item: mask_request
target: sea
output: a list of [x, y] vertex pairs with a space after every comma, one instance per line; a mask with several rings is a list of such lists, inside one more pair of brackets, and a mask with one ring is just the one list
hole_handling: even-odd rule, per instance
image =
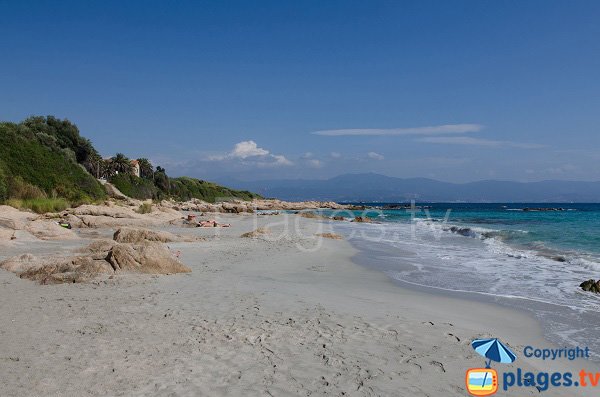
[[587, 279], [600, 279], [600, 204], [495, 203], [491, 204], [443, 203], [415, 203], [411, 205], [390, 203], [359, 203], [370, 208], [351, 211], [324, 211], [328, 214], [347, 217], [365, 216], [377, 223], [334, 222], [335, 230], [343, 234], [369, 258], [367, 265], [376, 267], [398, 282], [432, 290], [466, 294], [475, 299], [485, 300], [527, 311], [540, 322], [547, 338], [560, 347], [589, 347], [596, 362], [600, 359], [600, 295], [582, 291], [579, 285]]

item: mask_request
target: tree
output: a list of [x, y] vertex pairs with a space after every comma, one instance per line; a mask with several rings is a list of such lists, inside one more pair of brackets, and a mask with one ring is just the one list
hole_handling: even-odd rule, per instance
[[156, 187], [157, 187], [163, 192], [168, 194], [170, 190], [170, 183], [169, 178], [166, 174], [165, 169], [159, 166], [158, 166], [154, 175], [154, 183]]
[[152, 179], [154, 175], [154, 168], [150, 162], [147, 158], [139, 158], [141, 159], [137, 159], [139, 167], [140, 167], [140, 177], [144, 178], [145, 179]]
[[117, 153], [111, 160], [113, 170], [116, 172], [121, 173], [127, 173], [131, 174], [132, 172], [133, 166], [132, 168], [131, 162], [125, 155], [121, 153]]

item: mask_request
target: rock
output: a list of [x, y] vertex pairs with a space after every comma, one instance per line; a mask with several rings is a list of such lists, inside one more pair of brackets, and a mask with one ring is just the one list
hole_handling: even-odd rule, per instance
[[316, 236], [322, 237], [330, 239], [341, 240], [343, 240], [343, 236], [340, 235], [335, 233], [319, 233], [321, 234], [316, 234]]
[[246, 238], [256, 238], [262, 236], [267, 235], [271, 233], [270, 229], [263, 227], [259, 227], [253, 231], [242, 234], [241, 237]]
[[114, 233], [113, 238], [116, 241], [120, 243], [139, 243], [145, 240], [147, 241], [170, 242], [180, 241], [183, 239], [171, 233], [162, 231], [155, 231], [141, 228], [121, 227]]
[[30, 212], [22, 211], [12, 207], [4, 205], [0, 205], [0, 227], [15, 230], [24, 230], [28, 222], [38, 218], [39, 216]]
[[89, 281], [100, 274], [112, 274], [113, 270], [109, 263], [104, 260], [96, 260], [88, 256], [83, 256], [79, 257], [69, 258], [53, 263], [47, 263], [42, 266], [32, 268], [20, 274], [21, 278], [37, 281], [43, 284], [72, 283], [77, 283]]
[[59, 256], [39, 258], [30, 254], [26, 254], [8, 259], [0, 263], [0, 268], [16, 273], [22, 278], [37, 281], [42, 284], [71, 283], [86, 282], [102, 274], [129, 273], [167, 274], [191, 272], [191, 270], [176, 259], [169, 249], [162, 242], [144, 240], [136, 244], [115, 242], [110, 240], [99, 240], [80, 250], [78, 255], [69, 257]]
[[320, 218], [321, 216], [312, 212], [301, 212], [300, 215], [301, 217], [306, 218], [313, 219]]
[[163, 274], [182, 273], [191, 272], [191, 269], [179, 262], [168, 249], [161, 243], [149, 241], [144, 241], [139, 244], [115, 244], [109, 252], [106, 259], [115, 271], [138, 273]]
[[369, 218], [365, 216], [365, 217], [362, 216], [358, 216], [354, 218], [353, 222], [362, 223], [372, 223], [373, 221]]
[[26, 271], [38, 266], [41, 260], [35, 256], [27, 253], [7, 259], [0, 263], [0, 268], [18, 274]]
[[345, 219], [345, 217], [341, 216], [334, 216], [330, 219], [337, 221], [344, 221]]
[[27, 231], [36, 237], [43, 240], [70, 240], [79, 238], [73, 230], [62, 227], [53, 220], [44, 220], [40, 219], [28, 223], [25, 229]]
[[596, 281], [592, 279], [590, 279], [580, 284], [580, 287], [585, 291], [589, 292], [600, 293], [600, 280]]

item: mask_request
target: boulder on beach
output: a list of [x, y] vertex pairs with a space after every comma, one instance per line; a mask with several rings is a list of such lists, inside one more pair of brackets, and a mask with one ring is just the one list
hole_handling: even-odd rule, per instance
[[580, 286], [584, 291], [596, 293], [600, 293], [600, 280], [596, 281], [594, 279], [590, 279], [580, 284]]
[[133, 243], [108, 240], [99, 240], [95, 241], [85, 248], [78, 250], [75, 256], [52, 256], [41, 258], [30, 254], [26, 254], [6, 259], [0, 263], [0, 268], [15, 273], [22, 278], [36, 281], [41, 284], [74, 283], [86, 282], [102, 274], [129, 273], [160, 274], [189, 273], [191, 269], [181, 263], [169, 249], [166, 245], [159, 241], [138, 240], [143, 236], [157, 237], [151, 234], [133, 233], [129, 236]]
[[150, 241], [144, 241], [139, 244], [115, 244], [108, 253], [106, 260], [116, 272], [120, 271], [134, 273], [164, 274], [183, 273], [191, 272], [191, 269], [179, 262], [167, 247], [161, 243]]
[[114, 233], [113, 237], [114, 241], [121, 243], [139, 243], [143, 241], [156, 241], [165, 243], [170, 242], [181, 241], [182, 238], [172, 233], [161, 231], [155, 231], [141, 228], [125, 227], [121, 227]]

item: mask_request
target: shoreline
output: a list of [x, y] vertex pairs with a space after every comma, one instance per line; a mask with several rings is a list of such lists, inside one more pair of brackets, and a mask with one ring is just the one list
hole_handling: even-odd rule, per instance
[[[71, 395], [76, 396], [123, 395], [342, 395], [465, 395], [464, 378], [466, 369], [483, 366], [484, 360], [469, 347], [473, 338], [498, 336], [513, 347], [522, 345], [547, 346], [536, 321], [512, 309], [403, 288], [380, 271], [353, 262], [359, 251], [347, 241], [314, 238], [315, 234], [330, 230], [332, 225], [294, 215], [263, 216], [217, 214], [217, 221], [232, 224], [230, 228], [188, 229], [167, 225], [152, 227], [157, 230], [176, 231], [204, 239], [200, 241], [168, 243], [171, 249], [181, 251], [181, 261], [192, 269], [191, 273], [167, 276], [123, 275], [81, 284], [40, 285], [0, 270], [3, 321], [0, 325], [0, 370], [4, 375], [0, 381], [1, 395]], [[550, 371], [577, 368], [593, 369], [590, 361], [565, 363], [523, 359], [517, 348], [518, 361], [510, 365], [493, 365], [499, 371], [516, 369]], [[239, 236], [258, 227], [270, 227], [271, 235], [258, 238], [243, 238]], [[548, 395], [574, 395], [573, 390], [556, 388], [544, 392]], [[530, 387], [512, 390], [519, 395], [538, 395], [538, 391]], [[107, 229], [98, 229], [99, 234], [109, 234]], [[581, 387], [576, 395], [587, 395]], [[36, 243], [29, 243], [27, 249], [35, 248]], [[49, 247], [39, 244], [41, 252]]]

